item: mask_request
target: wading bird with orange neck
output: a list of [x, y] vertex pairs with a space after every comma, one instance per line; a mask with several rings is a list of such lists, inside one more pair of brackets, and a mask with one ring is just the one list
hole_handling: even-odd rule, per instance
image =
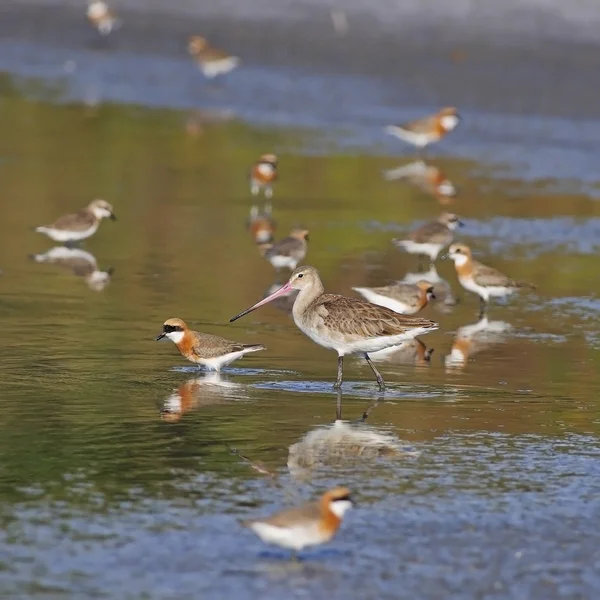
[[299, 507], [281, 511], [267, 518], [239, 521], [243, 526], [249, 528], [263, 541], [297, 552], [302, 550], [306, 547], [320, 545], [331, 540], [338, 531], [346, 511], [354, 506], [348, 489], [340, 487], [327, 491], [319, 500], [307, 503]]
[[338, 372], [335, 388], [340, 389], [343, 379], [343, 359], [345, 355], [362, 354], [374, 373], [381, 391], [385, 390], [385, 384], [381, 375], [371, 360], [368, 353], [399, 345], [405, 341], [438, 328], [438, 324], [428, 320], [412, 316], [399, 314], [387, 308], [361, 300], [333, 294], [326, 294], [317, 270], [309, 265], [296, 268], [287, 283], [269, 296], [231, 319], [232, 322], [294, 289], [299, 290], [292, 311], [294, 322], [302, 332], [318, 344], [326, 348], [335, 350], [338, 354]]

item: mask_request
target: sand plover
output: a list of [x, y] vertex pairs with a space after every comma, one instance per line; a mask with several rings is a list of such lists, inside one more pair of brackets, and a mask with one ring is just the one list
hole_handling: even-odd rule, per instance
[[536, 289], [534, 285], [513, 280], [495, 269], [473, 260], [471, 249], [463, 244], [453, 244], [449, 249], [448, 255], [454, 262], [458, 278], [462, 287], [480, 296], [480, 318], [485, 315], [490, 298], [507, 296], [522, 288]]
[[256, 196], [262, 189], [266, 198], [271, 198], [273, 193], [272, 186], [273, 182], [277, 180], [278, 176], [278, 157], [274, 154], [263, 154], [256, 163], [252, 166], [250, 176], [250, 184], [251, 194]]
[[327, 491], [318, 501], [310, 502], [298, 507], [279, 512], [267, 518], [246, 520], [239, 521], [242, 525], [252, 530], [262, 541], [298, 552], [307, 547], [320, 545], [330, 541], [338, 530], [346, 511], [354, 506], [349, 490], [341, 486]]
[[75, 213], [62, 216], [50, 225], [37, 227], [35, 231], [46, 235], [56, 242], [70, 243], [80, 241], [86, 239], [94, 234], [97, 230], [101, 220], [106, 217], [116, 221], [112, 206], [107, 202], [100, 199], [95, 199], [87, 207], [82, 209]]
[[458, 216], [452, 213], [442, 213], [435, 221], [429, 222], [411, 232], [406, 240], [396, 239], [392, 240], [395, 245], [409, 253], [428, 256], [433, 263], [441, 251], [446, 247], [451, 244], [454, 238], [454, 230], [459, 226], [463, 225]]
[[231, 341], [217, 336], [206, 334], [190, 330], [182, 319], [170, 318], [163, 325], [163, 330], [156, 338], [156, 342], [166, 337], [174, 342], [182, 355], [188, 360], [199, 365], [205, 366], [208, 370], [220, 371], [222, 367], [228, 365], [246, 354], [266, 349], [262, 344], [243, 344]]
[[343, 356], [353, 354], [362, 354], [375, 375], [380, 391], [385, 389], [384, 380], [367, 353], [398, 345], [404, 341], [438, 328], [438, 323], [412, 316], [398, 314], [387, 308], [356, 299], [333, 294], [326, 294], [317, 270], [309, 266], [302, 266], [294, 271], [286, 284], [269, 296], [231, 319], [233, 321], [279, 297], [287, 294], [291, 288], [299, 291], [292, 310], [294, 322], [301, 331], [319, 345], [336, 351], [338, 355], [338, 375], [334, 388], [340, 388], [343, 380]]
[[204, 37], [198, 36], [193, 36], [189, 39], [188, 46], [188, 50], [190, 54], [194, 59], [205, 77], [209, 79], [215, 78], [219, 75], [228, 73], [237, 67], [240, 62], [239, 58], [219, 49], [212, 47]]
[[359, 293], [368, 301], [374, 304], [386, 307], [401, 314], [415, 314], [427, 306], [430, 301], [435, 299], [434, 289], [430, 281], [420, 280], [414, 284], [398, 282], [386, 286], [373, 288], [354, 287], [353, 290]]
[[400, 139], [421, 149], [431, 144], [439, 141], [458, 126], [460, 122], [460, 117], [456, 108], [452, 107], [445, 107], [435, 114], [414, 120], [403, 124], [386, 126], [385, 130], [388, 134], [392, 135]]

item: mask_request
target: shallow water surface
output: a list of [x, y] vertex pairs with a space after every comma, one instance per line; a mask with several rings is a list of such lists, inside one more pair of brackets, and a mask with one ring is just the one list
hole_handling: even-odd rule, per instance
[[[12, 598], [327, 598], [596, 598], [600, 592], [600, 538], [598, 531], [600, 480], [600, 340], [597, 260], [600, 205], [588, 191], [586, 177], [548, 181], [529, 174], [505, 177], [474, 151], [432, 158], [460, 190], [450, 205], [467, 223], [460, 236], [475, 249], [476, 257], [538, 288], [492, 305], [487, 319], [477, 319], [478, 299], [458, 287], [452, 264], [441, 260], [427, 273], [441, 297], [422, 313], [441, 327], [421, 340], [433, 353], [429, 362], [418, 344], [373, 356], [389, 387], [380, 396], [368, 365], [360, 358], [347, 358], [343, 394], [335, 394], [336, 355], [314, 345], [295, 328], [285, 303], [260, 309], [231, 325], [227, 321], [283, 281], [261, 257], [245, 228], [250, 205], [246, 174], [249, 164], [266, 149], [281, 154], [281, 177], [272, 200], [278, 239], [297, 223], [311, 229], [307, 262], [318, 268], [328, 291], [352, 295], [352, 288], [422, 276], [416, 258], [398, 252], [390, 241], [443, 209], [424, 192], [401, 181], [385, 181], [381, 172], [412, 161], [353, 150], [311, 130], [265, 127], [252, 118], [119, 103], [93, 105], [48, 98], [47, 82], [1, 78], [0, 203], [0, 374], [2, 417], [0, 421], [0, 595]], [[306, 552], [300, 563], [263, 544], [236, 521], [294, 504], [341, 483], [351, 488], [358, 502], [332, 545]], [[202, 331], [268, 347], [215, 374], [199, 370], [183, 360], [172, 343], [154, 341], [165, 319], [176, 316]], [[96, 198], [103, 197], [113, 204], [119, 221], [102, 223], [97, 234], [77, 249], [78, 269], [42, 262], [67, 254], [31, 229]]]

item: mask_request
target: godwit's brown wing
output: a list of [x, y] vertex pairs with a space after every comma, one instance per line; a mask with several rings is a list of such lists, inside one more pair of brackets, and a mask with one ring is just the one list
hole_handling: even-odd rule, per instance
[[409, 239], [417, 243], [421, 243], [444, 244], [449, 243], [453, 240], [453, 235], [445, 225], [436, 221], [433, 221], [425, 224], [409, 234]]
[[358, 341], [368, 339], [406, 334], [414, 329], [429, 330], [437, 329], [438, 325], [432, 321], [408, 315], [399, 314], [387, 308], [357, 299], [333, 294], [323, 294], [311, 305], [307, 311], [315, 315], [318, 320], [317, 326], [345, 336], [348, 342]]

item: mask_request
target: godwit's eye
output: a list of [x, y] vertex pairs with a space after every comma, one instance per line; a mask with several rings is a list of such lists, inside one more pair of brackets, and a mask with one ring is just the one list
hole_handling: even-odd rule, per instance
[[297, 275], [297, 278], [301, 278], [303, 277], [303, 273], [301, 273]]

